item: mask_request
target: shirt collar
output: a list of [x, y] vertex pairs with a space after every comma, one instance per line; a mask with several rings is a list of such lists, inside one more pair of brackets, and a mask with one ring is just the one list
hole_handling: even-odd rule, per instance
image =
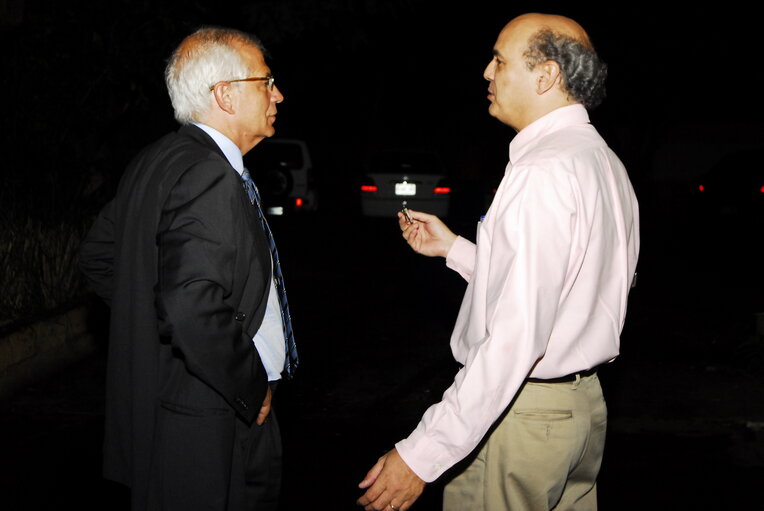
[[558, 108], [536, 120], [518, 132], [510, 143], [509, 148], [509, 160], [513, 163], [519, 160], [534, 144], [538, 139], [548, 134], [573, 125], [589, 124], [589, 117], [587, 111], [580, 103]]
[[217, 130], [207, 125], [200, 123], [192, 123], [201, 129], [212, 138], [221, 150], [232, 167], [240, 174], [243, 172], [244, 168], [242, 155], [240, 149], [236, 146], [234, 142]]

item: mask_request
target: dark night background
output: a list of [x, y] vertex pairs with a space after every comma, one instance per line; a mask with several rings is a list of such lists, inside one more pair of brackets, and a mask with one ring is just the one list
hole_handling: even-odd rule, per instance
[[[500, 28], [516, 14], [532, 11], [564, 14], [581, 22], [609, 67], [608, 98], [590, 117], [627, 166], [641, 205], [642, 239], [638, 287], [632, 292], [620, 358], [601, 372], [612, 420], [599, 488], [601, 509], [761, 509], [759, 487], [764, 471], [764, 338], [755, 329], [756, 313], [764, 312], [761, 253], [763, 193], [711, 204], [695, 190], [705, 174], [714, 170], [734, 185], [751, 172], [761, 178], [762, 114], [761, 18], [732, 1], [682, 9], [661, 4], [473, 1], [450, 5], [432, 0], [259, 0], [237, 2], [119, 0], [108, 2], [0, 0], [1, 81], [6, 98], [2, 111], [0, 206], [3, 217], [84, 226], [112, 194], [127, 162], [143, 146], [176, 127], [162, 77], [166, 59], [181, 39], [202, 24], [230, 26], [257, 34], [270, 51], [269, 62], [286, 101], [279, 108], [277, 135], [305, 139], [312, 150], [320, 195], [320, 212], [309, 217], [273, 219], [287, 278], [304, 366], [301, 377], [284, 387], [280, 401], [286, 461], [284, 510], [302, 508], [314, 498], [318, 508], [354, 509], [355, 485], [378, 456], [411, 429], [427, 404], [436, 400], [454, 373], [446, 344], [464, 285], [438, 262], [412, 255], [399, 239], [395, 223], [360, 218], [356, 187], [369, 156], [379, 149], [411, 147], [435, 150], [444, 157], [454, 178], [456, 210], [448, 222], [469, 238], [484, 198], [503, 173], [511, 131], [488, 115], [484, 71]], [[0, 509], [47, 509], [71, 502], [83, 509], [122, 509], [125, 493], [98, 478], [102, 404], [103, 352], [19, 391], [0, 406]], [[431, 486], [416, 509], [438, 509], [439, 487]]]

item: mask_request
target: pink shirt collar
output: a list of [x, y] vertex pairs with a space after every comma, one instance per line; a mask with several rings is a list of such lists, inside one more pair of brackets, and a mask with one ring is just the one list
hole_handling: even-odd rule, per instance
[[510, 162], [514, 163], [520, 159], [541, 137], [572, 125], [590, 123], [588, 113], [583, 105], [579, 104], [574, 104], [567, 106], [558, 108], [536, 120], [517, 133], [509, 145], [509, 156]]

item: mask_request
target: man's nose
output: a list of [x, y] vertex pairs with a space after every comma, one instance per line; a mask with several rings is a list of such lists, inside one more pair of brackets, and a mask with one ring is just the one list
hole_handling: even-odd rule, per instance
[[283, 94], [280, 91], [276, 85], [274, 83], [271, 100], [272, 101], [276, 103], [280, 103], [283, 102], [284, 98]]
[[485, 69], [483, 75], [484, 78], [489, 81], [492, 81], [494, 77], [495, 64], [495, 60], [493, 58], [488, 64]]

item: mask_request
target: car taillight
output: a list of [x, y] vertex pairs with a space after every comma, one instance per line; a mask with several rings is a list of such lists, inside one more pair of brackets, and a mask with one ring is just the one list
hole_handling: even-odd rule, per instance
[[433, 193], [439, 195], [446, 195], [451, 193], [451, 184], [448, 178], [444, 178], [439, 180], [433, 190]]
[[303, 206], [303, 199], [300, 197], [299, 197], [295, 199], [295, 206], [298, 207], [298, 208]]
[[374, 192], [378, 191], [378, 187], [375, 185], [362, 185], [361, 187], [361, 191], [364, 192]]

